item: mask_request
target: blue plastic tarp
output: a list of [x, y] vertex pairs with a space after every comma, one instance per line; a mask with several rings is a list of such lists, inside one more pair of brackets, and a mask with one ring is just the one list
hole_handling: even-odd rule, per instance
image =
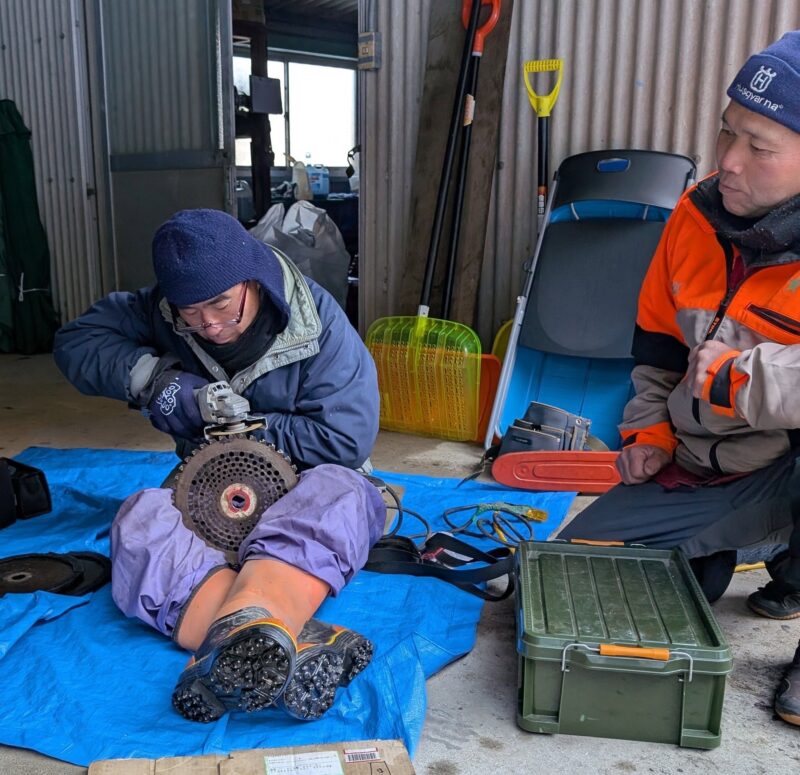
[[[339, 597], [324, 602], [318, 617], [357, 629], [376, 643], [372, 664], [346, 689], [339, 692], [335, 706], [317, 722], [299, 722], [273, 708], [253, 714], [232, 713], [209, 725], [184, 720], [170, 705], [171, 691], [189, 655], [178, 646], [138, 621], [125, 618], [112, 602], [109, 587], [78, 598], [49, 593], [7, 594], [0, 601], [0, 684], [4, 687], [0, 712], [0, 743], [30, 749], [83, 767], [98, 759], [198, 755], [242, 749], [379, 738], [400, 738], [412, 754], [419, 740], [426, 711], [425, 679], [472, 649], [483, 601], [439, 580], [361, 572]], [[33, 448], [16, 459], [45, 470], [53, 499], [53, 513], [16, 523], [3, 530], [0, 555], [88, 550], [109, 554], [109, 525], [121, 501], [135, 490], [159, 484], [177, 461], [172, 454], [107, 450], [60, 450]], [[439, 528], [443, 509], [472, 503], [510, 501], [548, 510], [549, 519], [535, 525], [536, 537], [543, 540], [563, 519], [574, 493], [535, 493], [470, 482], [456, 489], [457, 480], [375, 472], [389, 483], [404, 487], [403, 506], [421, 513]], [[419, 525], [409, 520], [403, 532], [417, 533]]]

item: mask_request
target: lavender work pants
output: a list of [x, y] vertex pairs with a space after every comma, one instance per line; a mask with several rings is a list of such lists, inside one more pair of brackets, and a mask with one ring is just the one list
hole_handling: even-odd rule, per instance
[[[334, 464], [325, 464], [303, 472], [297, 485], [269, 508], [239, 548], [239, 565], [251, 559], [274, 559], [296, 567], [324, 581], [335, 596], [366, 562], [369, 550], [382, 534], [385, 521], [386, 508], [379, 492], [367, 479], [352, 470]], [[184, 607], [194, 592], [212, 573], [229, 566], [222, 552], [210, 546], [184, 525], [180, 513], [172, 503], [172, 489], [154, 488], [135, 493], [123, 503], [113, 522], [111, 530], [112, 596], [118, 607], [129, 617], [136, 617], [171, 637]]]

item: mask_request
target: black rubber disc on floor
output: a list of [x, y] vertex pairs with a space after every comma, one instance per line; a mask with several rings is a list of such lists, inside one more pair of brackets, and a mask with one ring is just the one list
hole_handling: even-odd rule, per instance
[[110, 581], [111, 577], [111, 561], [100, 553], [88, 552], [70, 552], [67, 556], [76, 562], [82, 573], [82, 579], [78, 581], [75, 587], [64, 590], [63, 594], [78, 596], [95, 591]]
[[50, 554], [33, 554], [13, 556], [0, 560], [0, 594], [11, 593], [29, 593], [37, 591], [62, 592], [82, 582], [82, 571], [78, 563], [67, 555]]

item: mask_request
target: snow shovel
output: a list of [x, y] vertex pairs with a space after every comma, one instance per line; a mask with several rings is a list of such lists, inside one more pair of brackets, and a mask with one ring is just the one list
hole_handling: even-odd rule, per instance
[[[481, 346], [477, 333], [460, 323], [428, 317], [430, 298], [457, 144], [464, 107], [467, 83], [476, 38], [481, 33], [483, 38], [496, 24], [501, 0], [464, 0], [463, 10], [469, 9], [467, 28], [433, 222], [419, 307], [416, 316], [399, 316], [376, 320], [367, 331], [366, 344], [376, 362], [381, 402], [380, 424], [383, 429], [420, 434], [459, 441], [472, 440], [478, 421]], [[480, 11], [483, 4], [492, 6], [490, 18], [478, 29]]]
[[[477, 103], [477, 89], [479, 68], [483, 53], [486, 36], [492, 31], [499, 17], [500, 0], [491, 3], [492, 11], [485, 24], [480, 27], [476, 33], [469, 68], [462, 121], [460, 154], [455, 185], [455, 195], [442, 300], [442, 319], [449, 320], [456, 272], [460, 232], [466, 186], [473, 125]], [[479, 410], [476, 434], [471, 440], [482, 442], [499, 378], [500, 363], [494, 355], [482, 353], [479, 380]], [[470, 5], [466, 0], [462, 8], [462, 21], [466, 27], [469, 21]]]
[[[549, 121], [550, 113], [557, 99], [560, 89], [563, 73], [563, 60], [559, 59], [527, 61], [523, 66], [523, 73], [529, 100], [538, 117], [537, 136], [538, 165], [537, 186], [537, 216], [538, 232], [542, 229], [549, 178], [548, 162], [549, 150]], [[556, 83], [550, 93], [543, 96], [537, 95], [530, 81], [531, 74], [544, 73], [548, 72], [557, 73]]]
[[[550, 199], [548, 189], [549, 116], [559, 94], [563, 73], [563, 60], [559, 59], [528, 61], [523, 64], [523, 77], [531, 104], [538, 117], [538, 162], [537, 217], [538, 226], [536, 246], [522, 295], [517, 297], [515, 314], [509, 328], [505, 354], [494, 402], [484, 441], [484, 448], [488, 450], [492, 445], [497, 434], [500, 417], [513, 370], [516, 354], [516, 347], [528, 298], [530, 294], [536, 265], [541, 248], [544, 231], [543, 227], [549, 217]], [[536, 93], [530, 81], [530, 73], [554, 72], [558, 73], [555, 85], [549, 94], [541, 96]]]

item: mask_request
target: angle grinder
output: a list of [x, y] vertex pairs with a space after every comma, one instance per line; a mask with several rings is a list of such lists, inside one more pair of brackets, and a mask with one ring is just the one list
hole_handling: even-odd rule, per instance
[[235, 393], [229, 383], [225, 381], [219, 381], [206, 385], [197, 392], [197, 400], [202, 419], [206, 424], [204, 430], [204, 436], [208, 441], [221, 436], [244, 434], [250, 433], [255, 430], [266, 427], [266, 419], [262, 416], [255, 416], [250, 414], [250, 405], [247, 399]]

